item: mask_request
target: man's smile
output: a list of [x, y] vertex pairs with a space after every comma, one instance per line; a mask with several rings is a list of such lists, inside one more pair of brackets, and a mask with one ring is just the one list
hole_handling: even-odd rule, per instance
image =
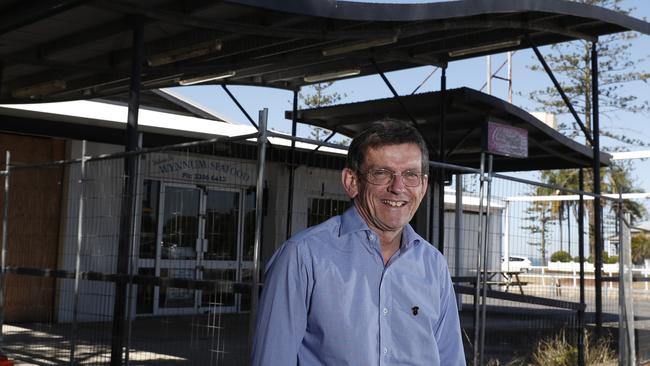
[[393, 200], [383, 199], [381, 202], [388, 205], [392, 207], [401, 207], [405, 205], [406, 205], [407, 202], [405, 201], [397, 201]]

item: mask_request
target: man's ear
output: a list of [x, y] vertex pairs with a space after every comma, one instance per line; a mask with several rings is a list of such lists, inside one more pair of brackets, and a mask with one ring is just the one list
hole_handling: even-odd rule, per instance
[[358, 195], [359, 191], [358, 177], [355, 172], [348, 168], [344, 168], [342, 172], [342, 183], [345, 190], [349, 197], [353, 199]]

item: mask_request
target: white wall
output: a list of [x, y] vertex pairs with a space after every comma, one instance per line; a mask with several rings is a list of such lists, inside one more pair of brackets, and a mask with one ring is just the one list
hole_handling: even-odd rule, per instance
[[[115, 273], [122, 191], [121, 180], [123, 167], [122, 160], [89, 162], [86, 165], [86, 176], [84, 189], [83, 224], [83, 236], [80, 257], [80, 270], [109, 273]], [[59, 268], [69, 271], [75, 271], [76, 263], [81, 164], [67, 165], [65, 178], [62, 209], [62, 238], [60, 247]], [[105, 320], [111, 316], [113, 300], [113, 283], [93, 281], [80, 281], [80, 289], [78, 321], [94, 321]], [[60, 281], [57, 310], [57, 319], [62, 322], [71, 321], [74, 297], [74, 281], [69, 279]], [[120, 148], [116, 146], [87, 143], [86, 156], [117, 152]], [[80, 141], [70, 141], [67, 158], [72, 159], [81, 157], [82, 145]]]

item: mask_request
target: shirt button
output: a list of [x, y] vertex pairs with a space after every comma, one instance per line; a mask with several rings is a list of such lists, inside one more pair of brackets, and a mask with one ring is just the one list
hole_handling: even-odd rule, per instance
[[388, 314], [389, 311], [388, 308], [384, 308], [383, 310], [383, 314], [385, 315]]
[[384, 348], [383, 351], [384, 354], [387, 354], [388, 352], [388, 348]]
[[374, 235], [370, 234], [368, 237], [369, 240], [374, 240]]

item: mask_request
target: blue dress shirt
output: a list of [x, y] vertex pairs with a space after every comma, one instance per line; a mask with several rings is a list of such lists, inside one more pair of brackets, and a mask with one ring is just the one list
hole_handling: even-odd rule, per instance
[[288, 366], [439, 365], [450, 366], [465, 365], [458, 313], [453, 289], [445, 258], [408, 225], [404, 228], [401, 247], [384, 267], [378, 236], [369, 229], [354, 207], [343, 214], [293, 236], [274, 255], [267, 268], [265, 284], [259, 304], [252, 359], [252, 366]]

